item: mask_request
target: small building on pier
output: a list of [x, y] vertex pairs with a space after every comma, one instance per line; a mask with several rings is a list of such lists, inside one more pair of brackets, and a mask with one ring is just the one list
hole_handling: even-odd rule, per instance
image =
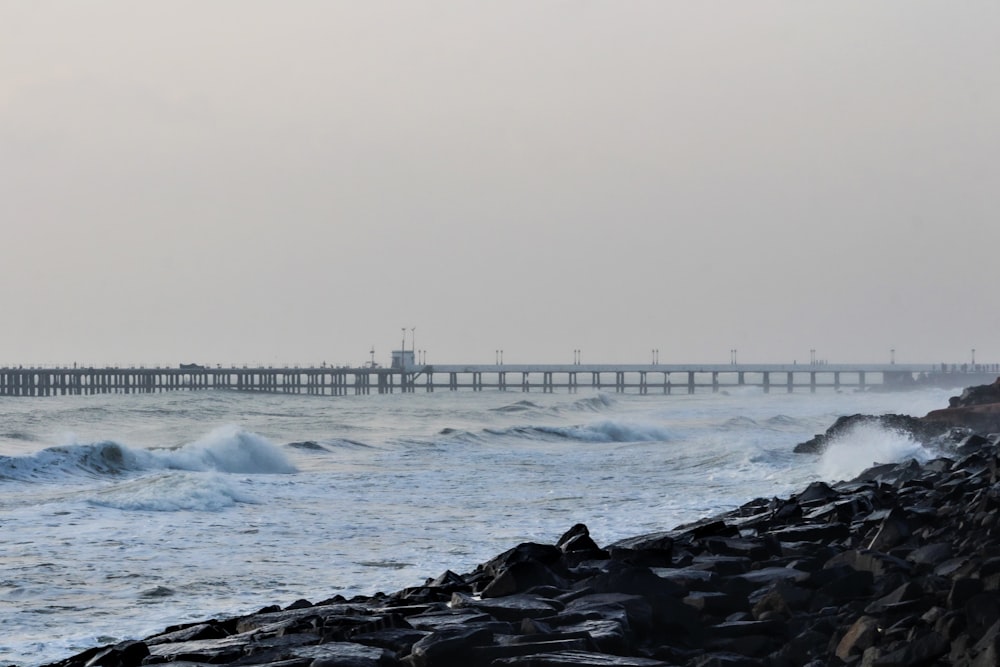
[[392, 369], [399, 370], [411, 369], [415, 368], [415, 354], [413, 350], [392, 350], [391, 367]]

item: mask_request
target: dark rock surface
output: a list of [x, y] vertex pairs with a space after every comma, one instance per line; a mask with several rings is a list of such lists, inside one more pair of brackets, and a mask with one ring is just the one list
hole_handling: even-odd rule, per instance
[[464, 575], [450, 572], [390, 595], [293, 603], [284, 609], [272, 607], [242, 617], [173, 627], [147, 639], [92, 649], [55, 664], [64, 667], [128, 667], [171, 662], [177, 665], [270, 665], [276, 667], [436, 667], [440, 666], [557, 667], [765, 666], [832, 665], [997, 665], [1000, 658], [1000, 450], [996, 438], [982, 432], [974, 442], [956, 441], [955, 455], [928, 462], [878, 466], [847, 483], [815, 483], [788, 499], [756, 499], [731, 512], [672, 530], [628, 539], [600, 547], [583, 524], [574, 526], [553, 545], [522, 543]]

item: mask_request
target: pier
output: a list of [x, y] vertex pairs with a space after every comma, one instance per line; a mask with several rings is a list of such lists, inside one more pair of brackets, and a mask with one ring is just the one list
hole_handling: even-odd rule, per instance
[[149, 393], [189, 390], [217, 390], [333, 396], [447, 391], [577, 392], [581, 388], [619, 393], [656, 394], [688, 394], [725, 391], [746, 387], [759, 387], [763, 392], [792, 391], [892, 389], [923, 385], [960, 387], [997, 380], [1000, 365], [962, 367], [931, 364], [652, 364], [638, 365], [592, 364], [514, 365], [495, 364], [491, 365], [408, 365], [401, 367], [317, 367], [301, 368], [184, 366], [177, 368], [0, 368], [0, 396], [38, 396]]

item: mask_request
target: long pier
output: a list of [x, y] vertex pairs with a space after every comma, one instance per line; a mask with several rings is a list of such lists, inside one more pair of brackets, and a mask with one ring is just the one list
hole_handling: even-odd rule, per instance
[[964, 367], [929, 364], [661, 364], [631, 365], [598, 364], [496, 365], [421, 365], [403, 368], [353, 367], [274, 368], [270, 367], [94, 368], [0, 368], [0, 396], [43, 396], [124, 393], [154, 393], [184, 390], [220, 390], [336, 396], [467, 390], [471, 391], [576, 392], [582, 387], [619, 393], [661, 394], [715, 392], [744, 387], [760, 387], [764, 392], [831, 389], [903, 388], [920, 384], [955, 387], [994, 381], [1000, 373], [1000, 364]]

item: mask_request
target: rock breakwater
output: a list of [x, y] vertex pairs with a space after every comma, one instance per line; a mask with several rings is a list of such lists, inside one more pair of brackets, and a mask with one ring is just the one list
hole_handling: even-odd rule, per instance
[[757, 498], [730, 512], [660, 533], [639, 536], [600, 546], [582, 523], [574, 526], [552, 544], [522, 543], [462, 575], [451, 571], [393, 594], [296, 602], [283, 608], [270, 607], [242, 617], [175, 626], [144, 640], [94, 648], [60, 662], [59, 667], [129, 667], [152, 664], [299, 667], [577, 666], [588, 667], [870, 665], [1000, 665], [1000, 436], [963, 432], [947, 455], [930, 461], [874, 466], [852, 481], [833, 484], [816, 482], [789, 498]]

